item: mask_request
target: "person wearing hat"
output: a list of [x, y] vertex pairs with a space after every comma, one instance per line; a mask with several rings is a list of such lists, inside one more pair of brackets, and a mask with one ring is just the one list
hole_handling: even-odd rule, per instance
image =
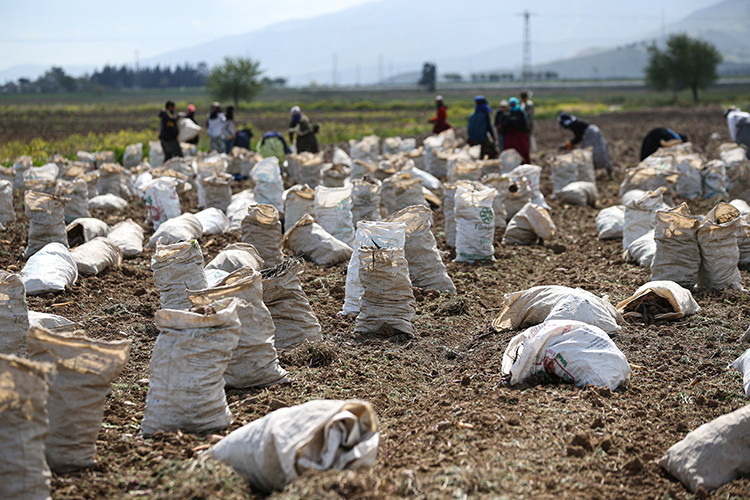
[[492, 110], [484, 96], [480, 95], [475, 97], [475, 108], [474, 113], [470, 116], [467, 129], [468, 135], [468, 143], [472, 146], [477, 145], [481, 145], [481, 158], [485, 158], [494, 159], [498, 157], [497, 142], [490, 117]]
[[220, 153], [225, 151], [224, 134], [224, 123], [226, 119], [225, 115], [221, 112], [220, 102], [213, 102], [207, 117], [206, 128], [206, 132], [209, 137], [209, 151], [214, 151]]
[[727, 125], [732, 139], [736, 144], [745, 146], [746, 150], [746, 156], [750, 159], [750, 113], [742, 111], [739, 108], [732, 106], [725, 111], [724, 115], [727, 120]]
[[[186, 111], [185, 118], [189, 119], [198, 126], [198, 123], [195, 116], [196, 112], [196, 108], [194, 104], [189, 104]], [[199, 139], [199, 134], [195, 134], [197, 135], [193, 138], [188, 140], [184, 142], [186, 142], [197, 146]]]
[[447, 108], [444, 103], [442, 95], [439, 95], [435, 97], [436, 108], [437, 106], [436, 116], [429, 119], [429, 123], [433, 123], [433, 128], [432, 133], [436, 135], [446, 130], [454, 128], [447, 120]]
[[562, 149], [570, 150], [576, 145], [580, 143], [582, 148], [592, 147], [593, 164], [596, 169], [606, 169], [609, 175], [610, 181], [612, 178], [613, 167], [608, 149], [608, 145], [606, 140], [600, 130], [596, 125], [588, 123], [566, 112], [561, 112], [558, 116], [558, 122], [560, 126], [573, 132], [574, 138], [568, 141]]
[[672, 146], [688, 142], [687, 136], [678, 133], [668, 128], [663, 127], [659, 127], [651, 130], [645, 137], [642, 143], [640, 155], [640, 161], [641, 161], [656, 152], [659, 148]]
[[319, 126], [311, 124], [310, 118], [303, 114], [299, 106], [293, 106], [290, 111], [291, 119], [289, 127], [289, 139], [291, 144], [295, 144], [295, 135], [296, 137], [296, 151], [298, 154], [305, 151], [315, 153], [319, 153], [319, 147], [316, 135]]
[[521, 107], [518, 97], [511, 97], [508, 102], [508, 112], [504, 113], [501, 118], [501, 126], [503, 133], [503, 145], [504, 149], [515, 149], [519, 154], [525, 164], [530, 163], [530, 152], [527, 119], [526, 114]]
[[178, 157], [182, 156], [181, 148], [178, 139], [179, 132], [178, 125], [178, 117], [175, 111], [175, 103], [169, 99], [165, 104], [165, 108], [159, 113], [160, 123], [160, 128], [159, 139], [164, 155], [164, 162], [174, 157]]

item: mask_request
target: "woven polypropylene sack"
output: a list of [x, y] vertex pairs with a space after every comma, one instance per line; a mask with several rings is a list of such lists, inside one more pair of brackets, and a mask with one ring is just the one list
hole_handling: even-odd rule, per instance
[[98, 237], [71, 250], [71, 255], [76, 263], [79, 274], [97, 275], [104, 270], [110, 267], [119, 268], [122, 263], [122, 252], [116, 244], [107, 238], [103, 237]]
[[112, 227], [107, 236], [107, 238], [114, 242], [121, 250], [124, 257], [132, 257], [140, 255], [143, 249], [144, 232], [142, 227], [130, 219], [118, 223]]
[[224, 390], [225, 383], [223, 375], [238, 344], [241, 326], [237, 311], [237, 299], [223, 299], [206, 306], [197, 307], [187, 311], [164, 309], [155, 312], [155, 323], [160, 332], [154, 345], [149, 368], [149, 388], [141, 428], [144, 435], [150, 435], [157, 431], [173, 432], [179, 429], [190, 432], [207, 432], [226, 428], [232, 421]]
[[533, 245], [540, 239], [547, 239], [553, 236], [556, 232], [556, 227], [547, 210], [532, 203], [527, 203], [522, 209], [515, 214], [508, 224], [502, 242], [503, 245]]
[[57, 181], [57, 188], [56, 193], [69, 199], [65, 206], [64, 213], [64, 219], [67, 224], [76, 219], [90, 217], [89, 208], [88, 186], [83, 178], [78, 178], [71, 181], [61, 179]]
[[352, 180], [351, 204], [352, 220], [354, 227], [360, 221], [377, 221], [381, 220], [381, 215], [380, 211], [381, 199], [380, 193], [382, 185], [381, 181], [368, 177]]
[[67, 247], [68, 243], [64, 220], [64, 207], [68, 200], [67, 198], [31, 191], [25, 191], [25, 214], [29, 221], [28, 238], [28, 244], [23, 257], [28, 258], [49, 243], [57, 242]]
[[307, 214], [284, 234], [284, 247], [294, 255], [298, 255], [310, 260], [321, 266], [330, 266], [349, 260], [353, 252], [353, 248], [330, 234], [308, 214]]
[[616, 308], [625, 318], [640, 318], [644, 315], [640, 306], [645, 302], [655, 302], [662, 299], [668, 302], [669, 308], [654, 315], [655, 320], [666, 320], [677, 319], [697, 313], [701, 309], [694, 299], [690, 291], [671, 281], [652, 281], [641, 286], [631, 296], [617, 304]]
[[307, 213], [314, 214], [314, 201], [315, 193], [313, 189], [306, 185], [300, 185], [298, 184], [285, 191], [285, 210], [284, 229], [286, 230], [291, 227]]
[[18, 354], [26, 337], [29, 326], [28, 311], [25, 288], [22, 277], [17, 274], [13, 274], [0, 270], [0, 324], [5, 325], [0, 334], [0, 354]]
[[567, 185], [554, 193], [557, 198], [561, 203], [569, 205], [586, 206], [596, 206], [599, 196], [595, 183], [586, 181], [575, 181]]
[[177, 179], [170, 177], [159, 177], [148, 184], [144, 190], [144, 201], [149, 219], [152, 223], [156, 231], [162, 223], [166, 221], [180, 216], [181, 212], [180, 202], [176, 187]]
[[205, 270], [218, 269], [231, 273], [244, 267], [248, 267], [258, 271], [264, 268], [264, 262], [257, 250], [254, 246], [246, 243], [233, 243], [228, 245], [211, 261], [205, 266]]
[[663, 195], [667, 189], [662, 187], [654, 191], [648, 191], [641, 198], [626, 203], [623, 231], [623, 249], [627, 249], [632, 242], [654, 229], [655, 223], [656, 211], [670, 208], [663, 202]]
[[95, 340], [78, 335], [58, 334], [39, 328], [32, 328], [29, 332], [28, 340], [29, 360], [49, 363], [55, 366], [55, 370], [49, 377], [49, 391], [48, 408], [50, 432], [45, 441], [47, 462], [53, 471], [61, 473], [92, 466], [95, 462], [96, 444], [103, 416], [106, 396], [110, 389], [111, 382], [118, 377], [128, 360], [132, 340], [108, 342]]
[[510, 187], [514, 181], [506, 174], [492, 173], [482, 176], [481, 183], [496, 190], [496, 194], [493, 203], [493, 210], [495, 214], [494, 220], [496, 229], [504, 231], [507, 225], [505, 203]]
[[193, 214], [187, 213], [163, 222], [155, 232], [149, 239], [146, 245], [147, 248], [155, 248], [158, 243], [165, 245], [188, 241], [198, 239], [202, 236], [202, 226], [200, 222]]
[[704, 289], [730, 289], [743, 290], [742, 279], [738, 266], [739, 260], [739, 251], [736, 234], [739, 217], [739, 211], [734, 207], [726, 203], [719, 203], [707, 214], [699, 225], [697, 235], [701, 258], [701, 264], [698, 279], [698, 285]]
[[110, 233], [110, 228], [108, 224], [102, 220], [90, 217], [86, 217], [73, 220], [66, 226], [66, 230], [69, 247], [74, 247], [92, 240], [97, 237], [105, 237]]
[[97, 184], [97, 190], [100, 195], [107, 194], [113, 194], [126, 200], [130, 200], [134, 197], [135, 192], [129, 172], [121, 166], [113, 163], [105, 163], [98, 169], [99, 173]]
[[279, 211], [283, 211], [283, 192], [284, 190], [279, 167], [278, 160], [275, 156], [271, 156], [262, 160], [254, 166], [251, 172], [251, 178], [255, 182], [254, 193], [254, 198], [258, 204], [267, 204], [272, 205]]
[[621, 239], [623, 235], [624, 218], [625, 210], [624, 205], [616, 205], [602, 210], [596, 215], [596, 220], [598, 239]]
[[229, 230], [230, 225], [230, 221], [226, 214], [217, 208], [211, 207], [196, 213], [195, 216], [199, 221], [201, 223], [203, 235], [212, 235], [224, 233]]
[[414, 178], [411, 173], [406, 172], [396, 174], [385, 179], [382, 184], [381, 191], [381, 198], [386, 216], [408, 206], [420, 204], [426, 204], [424, 193], [422, 189], [423, 180], [418, 178]]
[[5, 180], [0, 180], [0, 224], [7, 224], [16, 221], [16, 215], [13, 206], [13, 186], [12, 182]]
[[232, 194], [231, 183], [233, 179], [231, 175], [224, 173], [216, 173], [216, 174], [200, 179], [205, 198], [205, 204], [204, 208], [218, 208], [225, 213], [231, 201]]
[[493, 244], [495, 227], [493, 206], [496, 190], [492, 188], [476, 191], [463, 186], [457, 186], [454, 203], [454, 211], [456, 223], [456, 262], [472, 262], [494, 260], [494, 248]]
[[673, 281], [687, 288], [691, 288], [697, 283], [698, 275], [701, 264], [701, 256], [697, 236], [699, 219], [691, 214], [688, 205], [684, 203], [675, 208], [657, 211], [655, 217], [654, 240], [656, 245], [656, 249], [651, 266], [651, 281]]
[[654, 230], [651, 230], [631, 243], [623, 253], [623, 257], [626, 262], [631, 262], [643, 267], [650, 267], [654, 258], [656, 250], [656, 244], [654, 238]]
[[262, 204], [250, 206], [241, 226], [242, 236], [242, 241], [254, 246], [262, 258], [266, 267], [272, 267], [279, 264], [283, 259], [282, 247], [283, 239], [282, 229], [278, 211], [272, 205]]
[[354, 229], [352, 220], [351, 203], [351, 187], [330, 188], [323, 186], [317, 186], [315, 189], [315, 197], [314, 214], [316, 222], [321, 226], [329, 233], [341, 241], [351, 246], [354, 242]]
[[49, 243], [28, 259], [20, 274], [24, 283], [27, 295], [34, 295], [49, 292], [60, 292], [73, 285], [78, 277], [77, 265], [67, 247], [59, 243]]
[[154, 274], [154, 282], [160, 293], [160, 299], [161, 307], [165, 309], [186, 309], [190, 307], [187, 290], [200, 290], [206, 288], [207, 284], [203, 268], [204, 259], [200, 247], [196, 240], [168, 245], [158, 245], [151, 261], [151, 268]]

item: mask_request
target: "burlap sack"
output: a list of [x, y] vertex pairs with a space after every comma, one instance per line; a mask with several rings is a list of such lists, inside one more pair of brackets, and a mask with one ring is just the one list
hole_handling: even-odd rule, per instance
[[334, 237], [318, 224], [314, 220], [308, 213], [284, 234], [282, 245], [294, 255], [298, 255], [313, 261], [316, 265], [327, 266], [334, 265], [349, 259], [353, 252], [352, 247]]
[[151, 261], [151, 267], [154, 274], [154, 283], [159, 290], [161, 307], [165, 309], [186, 309], [190, 307], [187, 290], [200, 290], [206, 288], [207, 284], [203, 268], [204, 259], [199, 244], [194, 240], [167, 245], [158, 244]]
[[692, 288], [697, 282], [701, 259], [697, 236], [699, 218], [692, 215], [686, 203], [682, 204], [672, 209], [658, 210], [655, 215], [654, 237], [656, 249], [651, 266], [651, 281], [673, 281], [686, 288]]
[[155, 248], [158, 243], [165, 245], [199, 239], [202, 235], [202, 226], [199, 220], [193, 214], [185, 213], [161, 223], [156, 231], [149, 239], [146, 245], [147, 248]]
[[4, 325], [0, 334], [0, 354], [18, 354], [26, 337], [29, 326], [28, 312], [25, 288], [22, 278], [17, 274], [13, 274], [0, 270], [0, 324]]
[[258, 271], [265, 267], [263, 260], [254, 246], [246, 243], [233, 243], [228, 245], [211, 261], [205, 266], [205, 270], [218, 269], [231, 273], [245, 267]]
[[379, 180], [367, 176], [352, 181], [351, 203], [352, 221], [355, 228], [359, 221], [377, 221], [381, 220], [380, 206], [381, 204], [381, 195], [380, 195], [382, 184]]
[[98, 237], [71, 250], [71, 255], [76, 263], [79, 274], [97, 275], [104, 270], [110, 267], [120, 268], [122, 261], [122, 252], [118, 246], [106, 237]]
[[383, 181], [381, 189], [381, 198], [386, 216], [408, 206], [422, 204], [426, 204], [425, 198], [422, 188], [423, 180], [418, 178], [414, 178], [411, 173], [403, 172], [390, 176]]
[[533, 245], [540, 239], [547, 239], [553, 236], [557, 230], [547, 210], [531, 203], [527, 203], [509, 222], [502, 240], [502, 245]]
[[200, 179], [205, 198], [205, 204], [202, 208], [217, 208], [225, 212], [231, 202], [232, 192], [231, 186], [232, 176], [225, 173], [217, 173], [210, 176]]
[[314, 214], [316, 222], [321, 226], [329, 233], [341, 241], [350, 246], [354, 243], [354, 233], [351, 208], [351, 187], [331, 188], [323, 186], [319, 186], [315, 188], [315, 197]]
[[29, 221], [28, 242], [24, 255], [27, 259], [49, 243], [58, 242], [67, 247], [68, 243], [64, 220], [64, 207], [68, 200], [67, 198], [27, 190], [25, 194], [25, 214]]
[[192, 306], [208, 306], [212, 303], [224, 299], [235, 298], [240, 300], [237, 306], [237, 313], [241, 326], [238, 344], [232, 351], [231, 358], [223, 376], [228, 387], [243, 388], [258, 386], [268, 386], [287, 381], [287, 373], [279, 364], [274, 344], [275, 328], [271, 315], [263, 301], [262, 278], [257, 270], [247, 267], [232, 273], [214, 287], [198, 291], [189, 291], [189, 298]]
[[284, 229], [286, 230], [294, 225], [306, 213], [312, 214], [314, 210], [314, 202], [315, 192], [307, 185], [302, 185], [298, 184], [286, 190], [284, 194], [285, 204], [285, 210]]
[[76, 219], [90, 217], [88, 207], [89, 203], [88, 188], [86, 182], [83, 178], [78, 178], [71, 181], [63, 180], [58, 180], [56, 194], [70, 199], [65, 206], [64, 213], [64, 219], [67, 224]]
[[281, 489], [307, 471], [353, 469], [366, 469], [373, 466], [377, 457], [379, 438], [379, 421], [370, 403], [356, 400], [341, 401], [325, 400], [315, 400], [296, 406], [279, 409], [232, 432], [206, 452], [207, 456], [232, 466], [248, 480], [253, 488], [266, 493]]
[[99, 177], [97, 183], [97, 190], [100, 195], [107, 194], [113, 194], [127, 200], [131, 200], [134, 196], [133, 182], [128, 171], [121, 166], [114, 163], [105, 163], [98, 169]]
[[208, 306], [195, 307], [188, 311], [164, 309], [155, 312], [155, 323], [160, 332], [154, 345], [149, 370], [149, 387], [144, 415], [141, 426], [143, 434], [147, 436], [157, 431], [173, 432], [179, 429], [190, 432], [205, 432], [226, 428], [233, 420], [226, 400], [223, 376], [239, 340], [241, 326], [237, 311], [238, 299], [223, 299]]
[[292, 349], [306, 340], [315, 341], [322, 339], [321, 327], [301, 286], [298, 276], [303, 266], [303, 262], [293, 259], [288, 259], [277, 266], [263, 271], [263, 301], [271, 313], [276, 330], [275, 343], [276, 350]]
[[110, 383], [119, 376], [128, 359], [132, 340], [108, 342], [94, 340], [83, 336], [82, 330], [73, 336], [58, 334], [39, 328], [31, 328], [28, 337], [29, 360], [40, 362], [46, 362], [55, 366], [56, 370], [49, 378], [49, 391], [48, 408], [50, 432], [45, 441], [47, 462], [52, 470], [59, 474], [94, 465], [97, 439], [102, 421], [106, 395], [110, 389]]
[[704, 289], [730, 289], [743, 290], [742, 279], [738, 268], [739, 256], [736, 233], [739, 220], [739, 211], [734, 207], [726, 203], [718, 203], [704, 218], [698, 227], [697, 236], [701, 258], [701, 264], [698, 276], [698, 285]]
[[88, 217], [73, 220], [66, 227], [67, 239], [69, 247], [74, 247], [87, 242], [97, 237], [105, 237], [110, 233], [110, 228], [107, 223], [99, 219]]
[[406, 241], [404, 247], [405, 256], [408, 263], [410, 277], [412, 285], [424, 289], [432, 289], [456, 294], [456, 289], [451, 279], [448, 275], [440, 253], [437, 248], [435, 237], [431, 231], [433, 214], [431, 208], [422, 205], [407, 207], [389, 216], [385, 221], [402, 223], [406, 224]]
[[16, 215], [13, 206], [13, 186], [12, 182], [5, 180], [0, 180], [0, 225], [4, 225], [16, 221]]
[[133, 257], [141, 254], [143, 249], [144, 232], [142, 227], [130, 219], [118, 223], [112, 227], [107, 236], [114, 243], [120, 248], [124, 257]]
[[412, 322], [416, 313], [416, 304], [409, 276], [408, 265], [402, 248], [378, 248], [374, 246], [366, 246], [359, 249], [360, 265], [360, 280], [363, 290], [360, 302], [360, 311], [355, 323], [355, 332], [366, 334], [371, 333], [379, 333], [387, 335], [402, 334], [414, 336], [415, 332]]
[[495, 188], [488, 188], [480, 190], [459, 185], [456, 191], [454, 203], [455, 207], [454, 211], [456, 223], [456, 255], [455, 262], [463, 262], [474, 263], [480, 261], [489, 261], [494, 260], [494, 248], [493, 243], [495, 230], [493, 204], [496, 193]]
[[2, 436], [3, 445], [0, 449], [0, 499], [49, 499], [51, 474], [45, 458], [45, 446], [44, 441], [49, 431], [47, 410], [48, 388], [45, 375], [54, 368], [48, 364], [36, 363], [13, 356], [0, 354], [0, 406], [0, 432]]
[[283, 236], [281, 230], [281, 223], [279, 217], [279, 213], [272, 205], [263, 204], [250, 206], [241, 226], [243, 242], [253, 245], [261, 256], [266, 267], [272, 267], [279, 264], [283, 260], [282, 245]]

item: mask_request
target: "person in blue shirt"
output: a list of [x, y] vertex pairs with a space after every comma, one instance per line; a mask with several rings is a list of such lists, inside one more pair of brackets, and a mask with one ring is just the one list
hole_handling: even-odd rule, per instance
[[497, 140], [491, 118], [492, 110], [484, 96], [479, 95], [475, 97], [475, 111], [470, 117], [468, 123], [468, 141], [470, 145], [481, 145], [481, 157], [493, 159], [498, 157], [497, 144]]
[[660, 127], [651, 130], [645, 137], [642, 143], [640, 155], [640, 162], [654, 153], [661, 147], [670, 146], [683, 143], [688, 141], [687, 136], [678, 133], [668, 128]]

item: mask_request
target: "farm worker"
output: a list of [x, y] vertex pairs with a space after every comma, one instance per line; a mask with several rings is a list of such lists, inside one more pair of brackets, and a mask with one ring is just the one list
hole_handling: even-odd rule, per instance
[[529, 152], [529, 143], [528, 128], [526, 114], [521, 107], [518, 98], [514, 97], [509, 99], [509, 108], [508, 112], [502, 115], [501, 123], [504, 139], [504, 149], [515, 149], [526, 164], [530, 163]]
[[558, 122], [560, 126], [574, 132], [574, 139], [567, 141], [563, 149], [572, 149], [574, 145], [581, 143], [582, 148], [592, 147], [594, 168], [599, 169], [606, 169], [611, 181], [613, 166], [610, 157], [606, 140], [597, 126], [578, 119], [573, 115], [566, 112], [561, 112], [558, 116]]
[[496, 147], [496, 139], [495, 134], [490, 117], [492, 111], [485, 97], [481, 95], [475, 97], [475, 111], [470, 117], [468, 123], [468, 141], [470, 145], [481, 145], [481, 158], [486, 157], [492, 159], [497, 158], [498, 154]]
[[263, 135], [257, 146], [257, 152], [265, 158], [276, 156], [279, 160], [280, 166], [285, 161], [286, 155], [291, 153], [291, 150], [284, 139], [283, 135], [281, 133], [274, 131], [269, 131]]
[[668, 128], [663, 127], [659, 127], [651, 130], [645, 137], [642, 143], [640, 158], [641, 161], [654, 153], [661, 147], [666, 147], [688, 142], [687, 136], [678, 133]]
[[318, 126], [311, 124], [310, 120], [301, 110], [299, 106], [294, 106], [290, 109], [291, 119], [288, 132], [290, 143], [294, 144], [296, 134], [296, 152], [300, 153], [305, 151], [315, 153], [319, 153], [319, 147], [317, 139], [315, 135], [318, 131]]
[[522, 108], [525, 112], [527, 117], [528, 135], [529, 136], [530, 152], [535, 153], [537, 150], [536, 142], [533, 135], [534, 119], [535, 106], [533, 102], [530, 98], [532, 94], [528, 91], [525, 90], [520, 93], [521, 105]]
[[164, 162], [174, 157], [182, 156], [181, 148], [178, 139], [179, 130], [177, 125], [178, 117], [175, 111], [175, 103], [170, 100], [166, 102], [165, 107], [159, 114], [160, 121], [160, 130], [159, 137], [164, 155]]
[[[198, 125], [195, 115], [196, 111], [196, 107], [192, 104], [188, 104], [187, 111], [184, 118], [190, 119], [194, 124]], [[197, 146], [199, 139], [199, 133], [195, 137], [189, 140], [185, 141], [186, 142]]]
[[229, 154], [234, 146], [236, 131], [234, 120], [234, 106], [231, 105], [226, 108], [225, 119], [223, 126], [222, 134], [225, 147], [224, 152]]
[[207, 116], [206, 131], [209, 137], [209, 151], [223, 152], [225, 149], [223, 130], [224, 123], [226, 119], [224, 114], [221, 111], [220, 104], [217, 102], [213, 102], [211, 106], [210, 111]]
[[742, 111], [739, 108], [732, 106], [725, 111], [727, 123], [732, 140], [739, 145], [744, 145], [746, 149], [746, 156], [750, 159], [750, 113]]
[[429, 119], [429, 123], [433, 123], [433, 128], [432, 133], [436, 135], [446, 130], [453, 128], [453, 127], [447, 120], [447, 108], [444, 103], [442, 95], [438, 95], [435, 99], [437, 109], [436, 112], [436, 116]]
[[509, 112], [509, 101], [504, 99], [500, 101], [499, 106], [500, 106], [495, 116], [494, 125], [496, 130], [498, 146], [498, 151], [504, 151], [504, 137], [503, 133], [502, 124], [503, 115]]

